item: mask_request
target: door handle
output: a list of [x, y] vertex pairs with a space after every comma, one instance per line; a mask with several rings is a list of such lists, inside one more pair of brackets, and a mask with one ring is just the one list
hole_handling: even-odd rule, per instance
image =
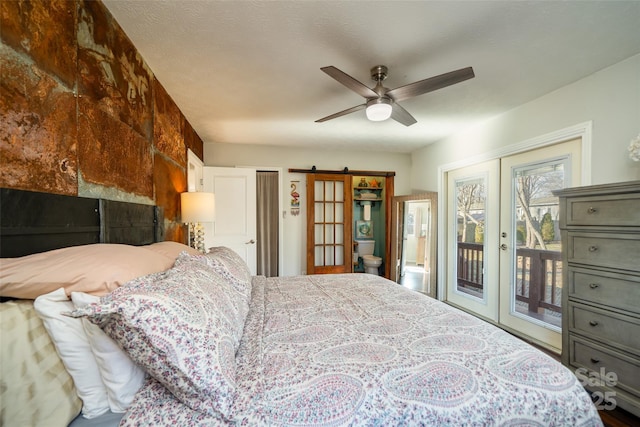
[[500, 249], [504, 251], [508, 250], [507, 249], [507, 245], [503, 243], [503, 244], [500, 245]]
[[248, 245], [249, 244], [254, 244], [256, 243], [254, 239], [252, 239], [249, 241], [244, 243]]

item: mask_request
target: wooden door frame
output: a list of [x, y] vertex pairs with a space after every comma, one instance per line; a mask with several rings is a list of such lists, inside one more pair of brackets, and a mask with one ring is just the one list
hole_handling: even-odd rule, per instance
[[[384, 200], [385, 218], [385, 251], [384, 262], [386, 263], [384, 271], [384, 275], [388, 280], [391, 276], [391, 269], [389, 265], [391, 261], [392, 245], [391, 241], [392, 227], [392, 210], [393, 212], [392, 200], [394, 196], [394, 182], [395, 172], [391, 171], [377, 171], [349, 170], [347, 167], [340, 171], [332, 170], [319, 170], [314, 167], [311, 169], [303, 169], [289, 168], [288, 173], [303, 173], [307, 175], [307, 179], [318, 174], [323, 175], [339, 175], [348, 176], [350, 180], [355, 176], [376, 176], [385, 177], [385, 196]], [[307, 267], [307, 274], [314, 274], [314, 255], [309, 250], [309, 242], [313, 242], [313, 222], [309, 219], [313, 217], [313, 204], [310, 200], [313, 198], [307, 192], [307, 201], [306, 205], [307, 211], [307, 253], [306, 257]], [[353, 196], [352, 183], [349, 183], [349, 200], [353, 203], [352, 196]], [[353, 231], [351, 227], [351, 239], [353, 242]]]
[[402, 233], [401, 224], [403, 223], [404, 209], [404, 203], [408, 201], [429, 201], [431, 204], [431, 211], [430, 234], [433, 240], [430, 245], [429, 260], [429, 267], [433, 278], [437, 278], [437, 235], [438, 223], [437, 219], [438, 207], [437, 203], [438, 197], [438, 192], [425, 192], [411, 195], [393, 196], [392, 201], [389, 205], [391, 212], [391, 220], [389, 230], [390, 234], [389, 243], [389, 249], [390, 253], [388, 270], [390, 279], [399, 283], [397, 261], [401, 253], [402, 239]]

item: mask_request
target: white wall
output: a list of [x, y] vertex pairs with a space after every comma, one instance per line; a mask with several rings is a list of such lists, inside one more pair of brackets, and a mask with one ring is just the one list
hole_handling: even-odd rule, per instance
[[462, 132], [412, 153], [412, 171], [411, 182], [412, 188], [437, 190], [438, 180], [438, 166], [451, 163], [545, 135], [586, 122], [592, 121], [591, 184], [600, 184], [640, 179], [640, 163], [629, 160], [627, 148], [631, 140], [640, 134], [640, 55], [636, 55], [621, 62], [473, 127]]
[[[619, 63], [439, 142], [418, 150], [410, 155], [405, 154], [357, 151], [337, 151], [318, 149], [303, 149], [255, 145], [204, 143], [204, 163], [208, 166], [230, 166], [281, 167], [284, 172], [283, 202], [286, 215], [284, 222], [284, 270], [280, 275], [295, 275], [306, 271], [306, 247], [305, 174], [288, 174], [288, 168], [310, 168], [314, 165], [319, 169], [337, 169], [395, 171], [395, 195], [402, 195], [421, 190], [438, 191], [438, 166], [443, 165], [519, 143], [583, 123], [591, 121], [593, 125], [591, 161], [591, 184], [598, 184], [640, 179], [640, 163], [629, 160], [627, 149], [630, 141], [640, 133], [640, 54]], [[290, 184], [292, 180], [300, 180], [297, 190], [301, 195], [301, 211], [299, 216], [294, 217], [289, 214]]]
[[[410, 194], [410, 180], [411, 158], [409, 154], [357, 151], [339, 151], [316, 149], [291, 148], [270, 146], [237, 144], [204, 143], [204, 162], [206, 166], [220, 166], [229, 167], [238, 166], [269, 167], [280, 167], [283, 171], [283, 209], [285, 209], [283, 246], [284, 268], [280, 275], [285, 276], [301, 274], [306, 271], [306, 174], [289, 173], [287, 169], [309, 169], [315, 165], [317, 169], [332, 170], [341, 170], [347, 167], [351, 170], [395, 171], [396, 175], [394, 181], [396, 195]], [[299, 181], [296, 191], [300, 194], [300, 213], [297, 217], [291, 215], [290, 203], [291, 181]]]

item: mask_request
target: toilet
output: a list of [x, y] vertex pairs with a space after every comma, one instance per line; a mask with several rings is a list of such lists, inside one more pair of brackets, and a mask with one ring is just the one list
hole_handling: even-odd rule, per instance
[[362, 256], [365, 272], [370, 274], [379, 275], [379, 268], [382, 263], [382, 258], [373, 255], [375, 246], [375, 240], [358, 240], [358, 253], [361, 258]]

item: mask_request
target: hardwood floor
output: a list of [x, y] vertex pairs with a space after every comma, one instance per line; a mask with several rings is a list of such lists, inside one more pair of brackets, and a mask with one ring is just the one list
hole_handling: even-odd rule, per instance
[[612, 410], [605, 410], [599, 411], [599, 413], [603, 422], [606, 427], [636, 427], [640, 426], [640, 419], [632, 414], [619, 408]]

